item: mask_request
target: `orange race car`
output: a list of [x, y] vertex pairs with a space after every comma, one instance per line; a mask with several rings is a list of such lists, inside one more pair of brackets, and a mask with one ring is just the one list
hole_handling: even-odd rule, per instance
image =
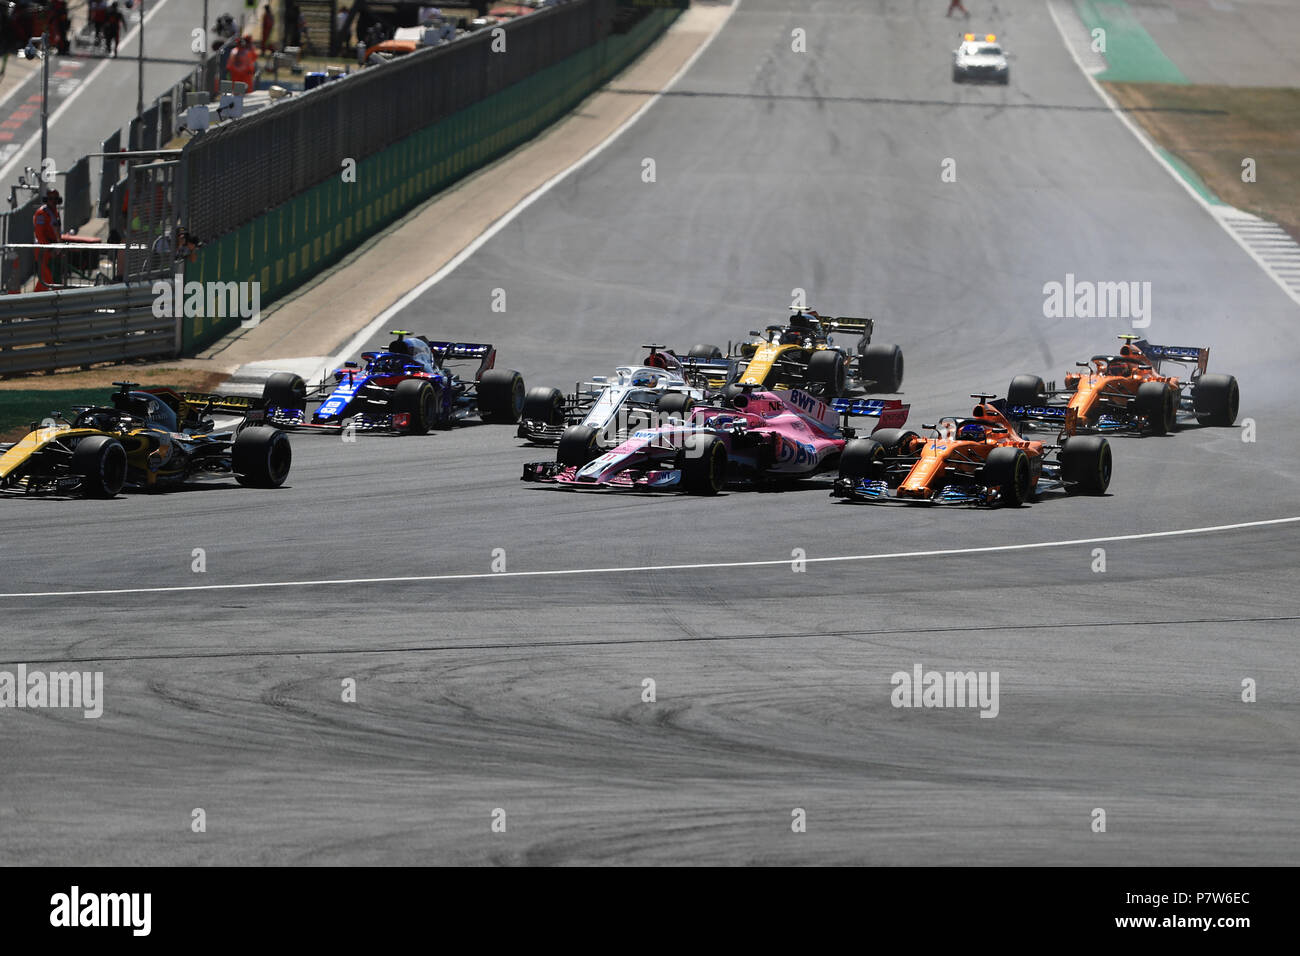
[[[1062, 390], [1034, 375], [1016, 375], [1008, 389], [1007, 402], [1011, 416], [1026, 425], [1045, 422], [1071, 434], [1083, 430], [1099, 432], [1135, 432], [1146, 435], [1163, 435], [1177, 429], [1180, 420], [1194, 418], [1201, 424], [1231, 426], [1237, 418], [1240, 391], [1235, 376], [1207, 373], [1209, 348], [1154, 345], [1131, 334], [1119, 335], [1123, 344], [1118, 355], [1095, 355], [1086, 363], [1076, 363], [1087, 372], [1067, 373]], [[1162, 374], [1164, 362], [1193, 367], [1186, 378]]]
[[1062, 488], [1069, 493], [1104, 494], [1111, 480], [1112, 458], [1107, 438], [1089, 435], [1064, 437], [1059, 445], [1023, 439], [1007, 414], [1005, 400], [991, 401], [990, 395], [973, 395], [978, 401], [969, 418], [941, 418], [937, 424], [921, 426], [935, 431], [929, 440], [908, 429], [879, 429], [869, 437], [850, 441], [843, 451], [831, 496], [856, 501], [898, 501], [921, 504], [1021, 505], [1043, 491]]

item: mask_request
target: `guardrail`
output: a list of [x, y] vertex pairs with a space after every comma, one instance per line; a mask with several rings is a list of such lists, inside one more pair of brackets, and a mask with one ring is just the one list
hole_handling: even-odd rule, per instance
[[11, 297], [0, 297], [0, 376], [96, 363], [148, 358], [175, 357], [180, 353], [180, 320], [168, 315], [160, 317], [154, 314], [155, 294], [151, 282], [36, 293]]

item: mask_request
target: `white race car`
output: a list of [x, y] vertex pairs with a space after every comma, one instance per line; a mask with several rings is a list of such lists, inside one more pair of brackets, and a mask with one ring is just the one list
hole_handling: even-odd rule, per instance
[[527, 391], [517, 435], [536, 444], [558, 444], [557, 457], [561, 463], [586, 463], [599, 449], [615, 447], [634, 432], [685, 417], [695, 403], [706, 399], [706, 386], [697, 365], [705, 364], [706, 359], [683, 359], [653, 344], [641, 365], [616, 367], [614, 377], [598, 376], [576, 385], [574, 393], [567, 396], [554, 387], [536, 387]]
[[954, 51], [953, 82], [976, 81], [994, 82], [1005, 85], [1009, 82], [1009, 67], [1007, 54], [997, 42], [994, 34], [988, 34], [981, 40], [971, 33], [966, 33], [960, 46]]

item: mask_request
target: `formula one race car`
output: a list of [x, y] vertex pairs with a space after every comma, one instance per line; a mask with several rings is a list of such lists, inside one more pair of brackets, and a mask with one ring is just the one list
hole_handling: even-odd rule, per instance
[[[392, 330], [396, 338], [384, 352], [363, 352], [364, 368], [351, 361], [333, 372], [332, 388], [328, 379], [309, 389], [302, 377], [284, 371], [271, 375], [264, 385], [262, 400], [268, 423], [278, 428], [301, 428], [337, 431], [349, 426], [361, 431], [388, 431], [406, 434], [425, 434], [432, 428], [448, 427], [476, 413], [484, 422], [514, 423], [520, 418], [525, 392], [524, 382], [518, 371], [494, 369], [496, 350], [489, 344], [436, 341], [401, 330]], [[448, 365], [454, 361], [477, 363], [472, 378], [461, 378]], [[324, 398], [323, 403], [307, 418], [307, 401]]]
[[661, 346], [648, 345], [649, 352], [640, 366], [619, 366], [612, 379], [601, 375], [576, 385], [574, 393], [566, 397], [555, 387], [535, 387], [527, 392], [517, 436], [539, 444], [559, 443], [559, 461], [581, 465], [595, 456], [587, 452], [597, 447], [614, 447], [635, 431], [654, 426], [670, 416], [683, 417], [695, 403], [707, 398], [699, 375], [694, 372], [694, 360], [682, 360]]
[[[1012, 380], [1007, 397], [1010, 414], [1028, 426], [1041, 422], [1067, 431], [1132, 432], [1147, 435], [1163, 435], [1176, 429], [1180, 419], [1194, 418], [1203, 425], [1231, 426], [1238, 416], [1239, 386], [1234, 376], [1207, 373], [1209, 348], [1153, 345], [1130, 334], [1118, 336], [1123, 343], [1118, 355], [1095, 355], [1086, 363], [1077, 364], [1087, 372], [1066, 374], [1062, 390], [1034, 375], [1019, 375]], [[1186, 380], [1161, 373], [1164, 362], [1194, 367]]]
[[[730, 384], [751, 385], [770, 390], [798, 389], [826, 400], [843, 397], [855, 389], [875, 393], [898, 393], [903, 379], [903, 354], [897, 345], [870, 344], [875, 325], [872, 319], [847, 317], [823, 318], [814, 310], [794, 310], [787, 324], [768, 326], [764, 332], [750, 331], [753, 341], [739, 344], [728, 362], [720, 362], [720, 351], [711, 345], [695, 346], [688, 355], [699, 362], [711, 388], [721, 389]], [[856, 338], [856, 348], [851, 349], [834, 341], [837, 334], [850, 341]]]
[[1009, 67], [1007, 55], [998, 43], [995, 34], [988, 34], [981, 40], [972, 33], [965, 33], [959, 47], [953, 51], [952, 77], [954, 82], [973, 81], [990, 81], [1005, 85], [1009, 83]]
[[877, 430], [870, 437], [849, 442], [839, 461], [839, 474], [830, 496], [861, 501], [900, 501], [925, 504], [1020, 505], [1040, 492], [1061, 487], [1069, 493], [1103, 494], [1111, 481], [1112, 456], [1107, 439], [1097, 436], [1066, 437], [1058, 446], [1023, 439], [1007, 416], [1005, 401], [990, 402], [990, 395], [973, 395], [979, 401], [968, 418], [944, 418], [921, 427], [934, 430], [934, 437], [924, 440], [917, 433], [899, 428]]
[[716, 404], [694, 406], [685, 417], [660, 427], [638, 431], [619, 446], [584, 463], [536, 462], [524, 465], [522, 480], [554, 483], [567, 488], [596, 489], [670, 490], [702, 495], [715, 495], [729, 482], [803, 478], [835, 468], [845, 444], [855, 433], [846, 423], [850, 416], [875, 417], [877, 428], [886, 424], [898, 426], [905, 422], [909, 407], [896, 400], [840, 400], [835, 408], [798, 389], [775, 392], [748, 386]]
[[[164, 387], [138, 390], [135, 382], [117, 382], [110, 406], [79, 408], [71, 424], [58, 415], [52, 424], [34, 425], [31, 432], [14, 445], [0, 446], [0, 489], [28, 493], [77, 491], [89, 497], [112, 498], [125, 486], [152, 489], [175, 485], [194, 479], [233, 475], [241, 485], [271, 488], [284, 484], [291, 466], [291, 448], [286, 434], [255, 423], [263, 416], [248, 399], [191, 393], [178, 393]], [[215, 410], [244, 415], [242, 423], [233, 431], [216, 431], [208, 415]]]

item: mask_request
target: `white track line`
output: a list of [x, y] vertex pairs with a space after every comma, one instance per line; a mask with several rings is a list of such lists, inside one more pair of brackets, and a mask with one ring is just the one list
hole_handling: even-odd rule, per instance
[[[294, 581], [90, 590], [0, 593], [0, 599], [124, 595], [372, 584], [389, 584], [591, 575], [603, 575], [673, 571], [790, 566], [792, 558], [766, 560], [624, 567], [564, 569], [506, 572], [490, 572], [389, 577], [305, 580]], [[1299, 516], [1215, 526], [1101, 537], [968, 548], [804, 558], [804, 564], [820, 564], [960, 556], [1178, 537], [1290, 524], [1300, 522]]]
[[[129, 62], [129, 58], [124, 55], [120, 58], [106, 57], [81, 81], [79, 85], [46, 120], [47, 130], [51, 132], [54, 125], [80, 95], [84, 91], [94, 84], [99, 75], [113, 62]], [[151, 5], [142, 23], [137, 25], [118, 41], [119, 50], [131, 42], [132, 38], [166, 5], [167, 0], [156, 0], [156, 5]], [[14, 155], [13, 159], [0, 170], [0, 182], [4, 179], [28, 151], [40, 145], [40, 134], [36, 133]]]
[[1079, 57], [1056, 10], [1056, 4], [1049, 1], [1048, 10], [1065, 47], [1081, 72], [1107, 107], [1135, 137], [1147, 151], [1180, 185], [1260, 267], [1291, 300], [1300, 306], [1300, 287], [1295, 287], [1274, 269], [1272, 264], [1256, 250], [1239, 230], [1244, 226], [1275, 225], [1229, 205], [1217, 206], [1210, 203], [1169, 163], [1142, 129], [1126, 115], [1114, 99], [1101, 85]]
[[662, 90], [656, 93], [631, 116], [604, 140], [570, 166], [541, 185], [495, 222], [435, 273], [405, 294], [376, 317], [332, 356], [330, 363], [323, 368], [317, 378], [328, 376], [341, 362], [358, 352], [376, 332], [390, 323], [392, 318], [449, 275], [528, 208], [570, 175], [583, 167], [603, 152], [626, 132], [680, 80], [719, 35], [737, 9], [741, 6], [742, 0], [734, 0], [724, 18], [705, 41], [672, 76]]

